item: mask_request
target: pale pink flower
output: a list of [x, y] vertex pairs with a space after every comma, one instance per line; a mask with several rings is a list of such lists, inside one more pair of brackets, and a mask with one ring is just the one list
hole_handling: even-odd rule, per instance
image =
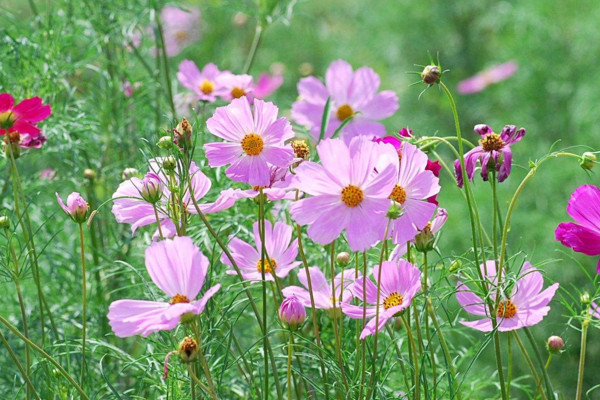
[[217, 96], [222, 96], [227, 93], [227, 89], [219, 83], [218, 78], [223, 74], [214, 63], [205, 64], [201, 72], [194, 62], [189, 60], [184, 60], [179, 65], [179, 70], [177, 74], [177, 78], [182, 85], [193, 92], [197, 95], [196, 100], [212, 102], [216, 101]]
[[253, 99], [254, 84], [252, 76], [246, 74], [236, 75], [228, 71], [225, 71], [218, 77], [217, 82], [223, 89], [220, 95], [223, 100], [229, 101], [243, 97], [246, 97], [251, 103]]
[[473, 94], [482, 91], [490, 85], [508, 79], [516, 73], [518, 69], [518, 64], [514, 61], [510, 61], [508, 62], [494, 66], [458, 83], [458, 92], [461, 94]]
[[600, 319], [600, 306], [595, 302], [591, 302], [590, 314], [594, 317], [598, 319]]
[[167, 56], [172, 57], [180, 53], [184, 48], [200, 39], [200, 10], [196, 8], [190, 8], [186, 11], [176, 7], [166, 6], [161, 11], [160, 17], [161, 19], [165, 44], [165, 49]]
[[264, 73], [259, 75], [258, 82], [254, 85], [253, 94], [254, 98], [263, 99], [269, 96], [279, 88], [283, 83], [283, 75], [279, 73], [271, 75]]

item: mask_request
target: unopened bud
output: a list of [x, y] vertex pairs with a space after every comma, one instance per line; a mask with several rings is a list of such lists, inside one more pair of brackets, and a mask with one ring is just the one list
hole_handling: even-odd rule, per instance
[[342, 267], [343, 267], [347, 266], [350, 262], [350, 254], [347, 252], [341, 252], [337, 254], [336, 260], [338, 265]]
[[57, 192], [56, 194], [57, 200], [64, 212], [72, 218], [72, 220], [80, 224], [85, 222], [89, 208], [88, 204], [82, 197], [79, 193], [73, 191], [67, 198], [66, 204], [64, 204]]
[[95, 179], [96, 175], [95, 171], [89, 168], [88, 168], [84, 170], [83, 174], [84, 178], [90, 181], [92, 181]]
[[403, 213], [402, 206], [398, 203], [392, 200], [392, 204], [389, 209], [387, 213], [387, 218], [394, 220], [399, 218], [401, 217]]
[[450, 264], [448, 271], [450, 272], [454, 272], [458, 270], [462, 265], [462, 261], [461, 261], [457, 259]]
[[189, 362], [193, 361], [196, 357], [198, 352], [198, 346], [197, 341], [190, 337], [186, 337], [180, 342], [179, 346], [178, 353], [183, 362]]
[[427, 85], [432, 85], [439, 82], [442, 74], [440, 68], [436, 65], [429, 65], [424, 68], [424, 69], [421, 74], [424, 83], [429, 84]]
[[597, 158], [595, 154], [591, 152], [584, 152], [580, 161], [580, 165], [583, 169], [587, 170], [591, 170], [594, 166], [597, 160]]
[[173, 144], [173, 139], [169, 136], [162, 136], [157, 143], [157, 145], [159, 148], [168, 150], [168, 149], [172, 148]]
[[433, 250], [434, 239], [434, 235], [431, 229], [431, 223], [428, 223], [415, 237], [414, 241], [416, 250], [420, 252], [425, 253]]
[[137, 176], [139, 175], [139, 171], [135, 168], [125, 168], [122, 174], [122, 178], [123, 180], [127, 180]]
[[564, 342], [562, 338], [558, 336], [550, 336], [548, 339], [547, 343], [547, 347], [548, 351], [555, 354], [561, 352], [562, 349], [563, 351], [564, 346]]
[[10, 227], [10, 219], [6, 216], [0, 216], [0, 229], [9, 229]]
[[174, 140], [177, 145], [181, 147], [187, 147], [191, 146], [192, 126], [185, 117], [182, 120], [173, 131], [174, 135]]
[[586, 290], [580, 297], [581, 304], [586, 308], [590, 305], [591, 302], [589, 293]]
[[144, 200], [152, 204], [156, 203], [160, 200], [162, 193], [162, 183], [159, 177], [156, 174], [148, 172], [142, 181], [142, 186], [140, 192], [141, 195]]
[[301, 158], [305, 160], [308, 160], [310, 155], [310, 149], [305, 140], [293, 140], [291, 143], [294, 152], [294, 156], [297, 158]]
[[282, 321], [288, 324], [288, 327], [293, 330], [295, 330], [305, 321], [306, 317], [306, 311], [304, 307], [300, 302], [294, 295], [285, 299], [281, 304], [279, 311], [279, 316]]
[[167, 171], [174, 171], [177, 165], [177, 162], [175, 158], [176, 157], [170, 156], [163, 158], [163, 162], [162, 167]]

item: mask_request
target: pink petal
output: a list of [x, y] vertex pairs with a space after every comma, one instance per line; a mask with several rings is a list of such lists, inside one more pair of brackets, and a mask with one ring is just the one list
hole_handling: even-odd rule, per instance
[[371, 120], [378, 120], [387, 118], [392, 116], [399, 108], [398, 99], [396, 93], [392, 91], [382, 91], [376, 95], [364, 105], [360, 109], [362, 117]]
[[481, 298], [473, 293], [467, 286], [458, 280], [457, 285], [456, 297], [459, 303], [463, 308], [466, 311], [471, 314], [481, 316], [487, 316], [486, 308], [487, 306]]
[[14, 104], [14, 100], [12, 96], [8, 93], [1, 93], [0, 96], [0, 112], [5, 112], [12, 109], [12, 108]]
[[340, 60], [335, 60], [329, 67], [325, 75], [326, 86], [336, 104], [341, 105], [349, 101], [348, 94], [353, 78], [353, 69], [346, 61]]
[[327, 99], [330, 95], [325, 86], [321, 81], [316, 78], [311, 76], [312, 77], [301, 78], [297, 86], [300, 98], [303, 101], [317, 105], [321, 105], [321, 114]]
[[594, 230], [600, 233], [600, 190], [598, 187], [591, 185], [584, 185], [577, 188], [570, 198], [567, 208], [568, 214], [576, 221], [587, 228]]
[[361, 67], [356, 70], [353, 77], [352, 82], [349, 88], [348, 99], [349, 103], [362, 109], [361, 105], [365, 102], [365, 99], [371, 99], [376, 93], [380, 84], [379, 76], [369, 67]]
[[213, 168], [222, 166], [233, 163], [241, 157], [244, 153], [240, 143], [216, 142], [214, 143], [210, 143], [204, 144], [204, 146], [209, 164]]
[[226, 175], [232, 180], [249, 184], [253, 186], [269, 186], [270, 182], [270, 172], [266, 160], [261, 155], [255, 156], [244, 155], [233, 163], [231, 165], [226, 171]]

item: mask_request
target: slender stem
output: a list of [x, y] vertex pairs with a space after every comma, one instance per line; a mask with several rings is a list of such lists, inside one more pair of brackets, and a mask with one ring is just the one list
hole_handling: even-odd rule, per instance
[[[366, 373], [366, 344], [364, 340], [362, 340], [360, 345], [361, 347], [362, 362], [361, 363], [361, 378], [359, 388], [359, 399], [362, 399]], [[367, 261], [367, 256], [366, 251], [363, 251], [363, 270], [362, 274], [363, 280], [363, 288], [362, 286], [363, 293], [366, 293]], [[366, 309], [367, 305], [365, 301], [363, 301], [362, 329], [364, 329], [366, 321]]]
[[290, 330], [289, 335], [288, 353], [287, 360], [287, 392], [288, 400], [292, 399], [292, 365], [293, 343], [293, 334]]
[[428, 285], [428, 253], [426, 250], [423, 254], [423, 279], [422, 286], [425, 293], [425, 317], [424, 317], [426, 337], [427, 339], [427, 347], [429, 348], [431, 360], [432, 369], [433, 387], [433, 399], [436, 400], [437, 396], [437, 373], [435, 357], [435, 351], [432, 345], [432, 339], [430, 329], [429, 320], [430, 318], [428, 310], [428, 306], [430, 299], [430, 295]]
[[203, 383], [199, 380], [194, 371], [191, 363], [189, 364], [188, 365], [188, 372], [193, 381], [205, 391], [211, 398], [215, 400], [219, 400], [217, 396]]
[[510, 400], [510, 393], [512, 377], [513, 360], [512, 347], [511, 338], [511, 334], [507, 335], [507, 343], [508, 363], [507, 384], [507, 396]]
[[81, 376], [81, 386], [84, 387], [85, 377], [85, 349], [86, 345], [87, 311], [87, 289], [86, 270], [86, 266], [84, 244], [83, 224], [81, 222], [79, 225], [80, 243], [81, 260], [82, 274], [82, 353]]
[[588, 327], [590, 322], [589, 317], [585, 317], [587, 318], [582, 322], [582, 327], [581, 344], [579, 361], [577, 385], [576, 400], [580, 400], [583, 392], [583, 385], [584, 371], [586, 351], [586, 347]]
[[205, 376], [207, 380], [210, 391], [213, 396], [216, 397], [216, 392], [211, 374], [205, 357], [202, 348], [202, 343], [201, 336], [199, 330], [199, 316], [192, 325], [198, 346], [197, 348], [198, 352], [198, 356], [204, 371]]
[[[0, 338], [12, 359], [19, 370], [27, 385], [30, 391], [37, 400], [41, 400], [35, 389], [29, 378], [29, 373], [24, 370], [21, 364], [4, 336], [0, 330]], [[26, 347], [29, 348], [29, 346]]]
[[160, 42], [160, 48], [162, 59], [164, 65], [165, 71], [165, 78], [169, 100], [169, 104], [174, 118], [176, 118], [176, 110], [174, 105], [174, 101], [172, 93], [169, 64], [167, 55], [166, 50], [163, 31], [162, 24], [159, 11], [156, 2], [154, 2], [154, 6], [156, 18], [155, 22], [156, 22], [158, 34], [158, 39]]
[[[266, 328], [267, 324], [267, 305], [266, 284], [265, 257], [266, 253], [265, 232], [264, 203], [264, 197], [262, 186], [259, 192], [259, 216], [258, 220], [259, 228], [259, 234], [261, 242], [261, 269], [260, 267], [262, 281], [263, 311], [263, 322]], [[269, 395], [268, 386], [269, 368], [268, 364], [266, 335], [263, 336], [264, 358], [265, 375], [264, 378], [264, 399], [268, 400]], [[272, 368], [277, 368], [274, 364]], [[275, 275], [275, 271], [273, 271], [273, 275]]]
[[159, 236], [161, 240], [164, 240], [165, 238], [162, 231], [161, 222], [159, 217], [157, 208], [155, 203], [154, 202], [153, 207], [155, 216], [157, 224], [159, 235]]
[[549, 376], [548, 377], [547, 371], [544, 367], [544, 363], [533, 336], [529, 328], [525, 326], [524, 330], [528, 339], [533, 347], [534, 353], [542, 371], [542, 375], [546, 385], [547, 394], [550, 398], [554, 398], [554, 393]]
[[391, 340], [394, 345], [395, 350], [398, 357], [400, 361], [400, 366], [402, 373], [405, 385], [408, 391], [409, 390], [410, 390], [411, 385], [410, 387], [407, 377], [406, 369], [405, 365], [406, 363], [401, 351], [396, 340], [394, 339], [394, 335], [392, 329], [387, 324], [386, 328]]
[[414, 400], [420, 400], [420, 383], [419, 362], [417, 358], [417, 352], [416, 347], [412, 333], [412, 331], [405, 316], [402, 314], [401, 319], [406, 330], [409, 341], [409, 352], [411, 360], [413, 364], [414, 374], [415, 379], [414, 394]]
[[[516, 341], [522, 354], [525, 359], [532, 374], [532, 376], [535, 382], [542, 378], [538, 376], [532, 361], [524, 345], [516, 330], [511, 332], [513, 334]], [[540, 391], [543, 399], [547, 400], [546, 394], [542, 391]]]
[[[545, 365], [544, 368], [547, 371], [550, 365], [552, 359], [552, 355], [553, 355], [550, 351]], [[540, 377], [537, 382], [536, 392], [541, 391], [542, 379], [541, 377]]]
[[257, 24], [254, 35], [250, 50], [244, 66], [243, 73], [246, 74], [250, 71], [256, 55], [256, 52], [260, 44], [262, 35], [264, 29], [260, 21]]
[[33, 342], [16, 329], [12, 324], [0, 315], [0, 322], [6, 326], [11, 331], [22, 340], [29, 346], [38, 352], [58, 369], [58, 370], [69, 382], [80, 394], [83, 399], [89, 400], [89, 398], [82, 389], [77, 383], [64, 369], [56, 360]]
[[[345, 372], [344, 367], [343, 359], [341, 353], [341, 345], [340, 334], [338, 328], [338, 321], [337, 308], [336, 303], [342, 300], [336, 299], [335, 276], [335, 239], [330, 245], [330, 258], [331, 278], [332, 286], [331, 284], [332, 296], [332, 308], [333, 316], [332, 320], [335, 340], [335, 345], [336, 355], [338, 359], [338, 362], [342, 376], [343, 383], [347, 392], [349, 388]], [[341, 287], [343, 287], [343, 283]]]

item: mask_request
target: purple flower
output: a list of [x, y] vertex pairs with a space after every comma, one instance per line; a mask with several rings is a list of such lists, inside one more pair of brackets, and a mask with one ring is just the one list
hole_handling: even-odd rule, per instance
[[[232, 237], [230, 241], [229, 246], [232, 256], [242, 273], [242, 277], [247, 280], [254, 281], [261, 281], [263, 269], [265, 273], [265, 280], [273, 281], [273, 273], [279, 278], [285, 278], [293, 268], [297, 267], [300, 263], [295, 260], [298, 253], [298, 245], [296, 240], [292, 240], [292, 228], [282, 222], [276, 222], [274, 228], [269, 221], [265, 221], [265, 245], [266, 253], [263, 265], [261, 257], [261, 250], [262, 244], [258, 227], [258, 221], [254, 223], [253, 230], [256, 248], [238, 238]], [[221, 257], [221, 262], [231, 267], [233, 267], [228, 257], [224, 254]], [[232, 275], [236, 274], [236, 270], [230, 269], [225, 272]]]
[[205, 64], [201, 72], [194, 62], [189, 60], [185, 60], [180, 63], [177, 77], [182, 86], [194, 92], [197, 96], [197, 100], [212, 102], [216, 101], [217, 97], [226, 94], [226, 89], [218, 82], [218, 78], [223, 74], [214, 63]]
[[[362, 331], [360, 339], [365, 339], [368, 335], [375, 334], [383, 328], [386, 323], [408, 307], [416, 294], [421, 288], [421, 273], [417, 267], [405, 260], [401, 260], [399, 263], [384, 261], [381, 266], [381, 275], [379, 303], [377, 285], [370, 279], [360, 277], [353, 283], [352, 292], [355, 297], [366, 303], [371, 304], [366, 307], [366, 318], [371, 318]], [[364, 308], [360, 306], [342, 303], [342, 310], [349, 318], [362, 319]], [[373, 271], [373, 276], [377, 282], [380, 273], [377, 265]], [[379, 309], [378, 325], [376, 326], [376, 319], [377, 309]]]
[[186, 47], [200, 38], [200, 10], [195, 8], [190, 8], [188, 12], [175, 7], [167, 6], [161, 10], [160, 16], [162, 23], [165, 45], [165, 49], [167, 56], [172, 57], [178, 54]]
[[291, 329], [295, 329], [305, 321], [306, 317], [306, 311], [304, 307], [301, 303], [295, 296], [291, 296], [284, 299], [280, 306], [279, 312], [279, 316], [282, 321], [288, 324]]
[[72, 218], [73, 221], [79, 223], [84, 223], [86, 220], [87, 213], [89, 209], [89, 205], [78, 192], [72, 192], [67, 198], [67, 204], [65, 205], [60, 197], [58, 193], [56, 193], [56, 197], [58, 202], [60, 206], [67, 215]]
[[[328, 282], [324, 274], [317, 266], [309, 267], [309, 271], [313, 293], [315, 308], [328, 310], [333, 308], [334, 300], [337, 308], [341, 307], [342, 302], [348, 303], [352, 297], [349, 287], [354, 281], [355, 272], [354, 269], [348, 269], [336, 275], [333, 284], [335, 288], [335, 300], [332, 296], [332, 284]], [[295, 296], [304, 307], [312, 307], [307, 276], [305, 268], [298, 271], [298, 279], [304, 288], [297, 286], [291, 286], [284, 288], [282, 292], [285, 297]]]
[[398, 99], [394, 91], [384, 91], [377, 93], [380, 83], [379, 77], [371, 68], [363, 67], [354, 71], [351, 65], [341, 59], [332, 63], [326, 72], [325, 85], [315, 77], [308, 77], [301, 79], [298, 85], [300, 100], [294, 103], [292, 109], [292, 117], [298, 124], [308, 126], [313, 137], [318, 140], [320, 135], [321, 123], [327, 99], [331, 96], [331, 111], [328, 128], [323, 137], [327, 138], [331, 137], [344, 120], [352, 116], [354, 117], [344, 128], [341, 134], [346, 140], [359, 135], [365, 135], [381, 137], [386, 133], [385, 126], [376, 121], [389, 117], [398, 109]]
[[[510, 146], [522, 139], [526, 132], [525, 128], [516, 129], [515, 125], [506, 125], [500, 134], [494, 133], [490, 127], [483, 124], [479, 124], [474, 127], [474, 131], [480, 135], [479, 145], [465, 154], [465, 163], [467, 175], [470, 182], [473, 178], [477, 161], [479, 160], [481, 164], [481, 175], [484, 181], [488, 181], [488, 168], [494, 168], [498, 173], [497, 178], [499, 182], [503, 182], [510, 174], [512, 162], [512, 152]], [[454, 164], [457, 183], [459, 187], [463, 187], [462, 169], [459, 160], [455, 160]]]
[[483, 90], [490, 85], [507, 79], [514, 75], [518, 69], [518, 64], [514, 61], [511, 61], [494, 66], [458, 83], [458, 92], [461, 94], [471, 94], [479, 92]]
[[253, 186], [268, 186], [270, 182], [270, 165], [285, 168], [290, 165], [293, 160], [293, 152], [291, 146], [286, 146], [284, 142], [294, 136], [290, 123], [284, 118], [277, 119], [278, 109], [273, 103], [256, 100], [253, 106], [253, 113], [247, 98], [244, 96], [239, 99], [235, 99], [227, 106], [217, 108], [214, 114], [207, 122], [208, 130], [214, 135], [226, 140], [226, 142], [204, 144], [210, 167], [218, 167], [231, 164], [225, 174], [232, 180], [247, 183]]
[[209, 299], [220, 289], [221, 285], [217, 284], [212, 287], [198, 300], [194, 301], [200, 292], [205, 280], [209, 264], [208, 260], [194, 244], [189, 237], [177, 237], [173, 239], [154, 243], [147, 248], [145, 256], [147, 270], [152, 280], [168, 297], [169, 301], [119, 300], [112, 303], [109, 308], [108, 319], [113, 330], [118, 337], [127, 337], [140, 334], [145, 337], [154, 332], [162, 330], [170, 330], [176, 327], [187, 314], [198, 314], [202, 313]]
[[393, 146], [376, 143], [365, 137], [352, 138], [348, 146], [342, 139], [325, 139], [316, 147], [322, 164], [306, 161], [296, 168], [296, 173], [292, 186], [312, 196], [295, 202], [291, 205], [290, 212], [293, 219], [300, 225], [309, 225], [308, 236], [314, 241], [323, 245], [331, 243], [345, 228], [347, 235], [348, 243], [352, 251], [364, 251], [382, 238], [386, 217], [390, 204], [389, 196], [393, 189], [398, 175], [398, 163], [389, 163], [376, 174], [375, 167], [380, 158], [398, 158]]
[[[498, 331], [510, 331], [538, 324], [550, 311], [548, 304], [552, 299], [560, 284], [556, 283], [542, 291], [543, 285], [543, 277], [537, 268], [533, 267], [529, 262], [525, 262], [520, 276], [514, 286], [510, 296], [506, 297], [503, 294], [496, 312]], [[490, 332], [493, 328], [487, 304], [464, 284], [460, 280], [457, 284], [456, 298], [463, 308], [468, 313], [485, 318], [474, 321], [460, 321], [464, 325], [485, 332]], [[480, 267], [490, 286], [496, 285], [496, 269], [494, 260], [489, 260]], [[493, 302], [496, 298], [495, 288], [490, 295]]]
[[[555, 238], [565, 246], [572, 248], [574, 251], [593, 256], [600, 255], [600, 189], [592, 185], [584, 185], [577, 188], [570, 198], [567, 208], [567, 213], [577, 222], [564, 222], [559, 224], [555, 231]], [[597, 271], [600, 275], [600, 259], [597, 265]]]

